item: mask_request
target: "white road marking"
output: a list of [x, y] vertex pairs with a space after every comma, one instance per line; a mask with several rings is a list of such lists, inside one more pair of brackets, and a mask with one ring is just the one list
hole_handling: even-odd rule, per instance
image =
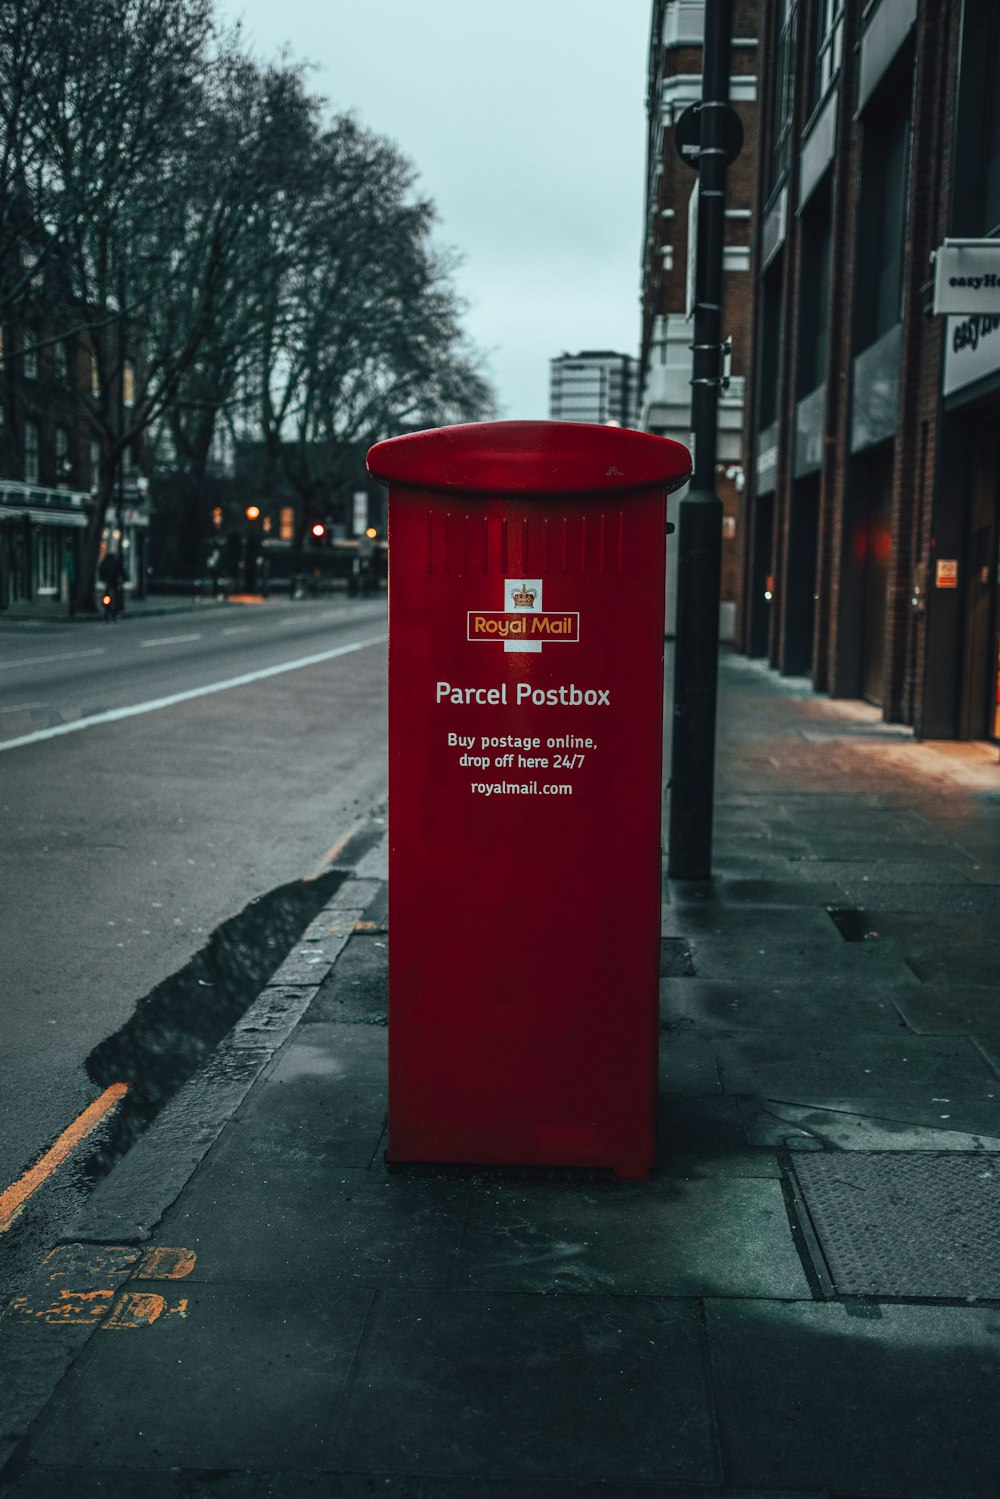
[[6, 714], [40, 708], [48, 706], [45, 702], [29, 702], [0, 708], [0, 714]]
[[248, 632], [254, 627], [247, 625], [223, 628], [222, 635], [232, 635], [238, 633]]
[[139, 642], [141, 648], [148, 648], [192, 641], [202, 638], [201, 632], [169, 637], [157, 637]]
[[7, 670], [30, 666], [40, 665], [95, 656], [105, 653], [106, 648], [99, 647], [87, 650], [61, 653], [35, 658], [30, 658], [7, 662], [0, 664], [0, 670]]
[[131, 706], [102, 712], [89, 717], [57, 725], [0, 743], [0, 752], [36, 743], [76, 731], [141, 715], [230, 689], [250, 684], [277, 675], [333, 660], [373, 646], [386, 644], [388, 636], [384, 633], [376, 637], [352, 642], [343, 646], [222, 681], [191, 689], [162, 698]]

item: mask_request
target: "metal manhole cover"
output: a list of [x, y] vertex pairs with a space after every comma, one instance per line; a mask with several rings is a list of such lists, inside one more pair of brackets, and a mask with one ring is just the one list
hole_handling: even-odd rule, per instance
[[792, 1169], [837, 1294], [902, 1297], [1000, 1299], [1000, 1155], [981, 1153], [913, 1152], [797, 1152]]

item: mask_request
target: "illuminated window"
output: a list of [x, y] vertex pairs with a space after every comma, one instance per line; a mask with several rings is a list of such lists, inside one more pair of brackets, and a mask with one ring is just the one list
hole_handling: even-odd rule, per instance
[[123, 370], [122, 396], [123, 404], [126, 408], [132, 408], [135, 403], [135, 367], [133, 361], [125, 360]]
[[95, 399], [99, 398], [101, 391], [100, 376], [96, 353], [92, 350], [90, 355], [91, 373], [90, 386], [91, 384], [91, 394]]
[[294, 507], [282, 507], [280, 513], [280, 525], [279, 534], [282, 541], [294, 541], [295, 519]]

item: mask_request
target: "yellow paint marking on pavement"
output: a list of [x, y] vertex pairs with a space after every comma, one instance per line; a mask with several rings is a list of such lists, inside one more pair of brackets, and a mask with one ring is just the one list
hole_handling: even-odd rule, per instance
[[192, 1272], [196, 1263], [196, 1254], [184, 1247], [156, 1246], [145, 1250], [140, 1264], [135, 1273], [137, 1278], [162, 1280], [184, 1278]]
[[8, 1230], [23, 1210], [32, 1195], [57, 1169], [79, 1144], [92, 1133], [129, 1090], [129, 1083], [120, 1082], [111, 1085], [70, 1124], [30, 1170], [0, 1194], [0, 1235]]
[[363, 825], [362, 820], [359, 820], [348, 829], [328, 850], [314, 870], [304, 877], [304, 882], [310, 882], [320, 877], [328, 869], [351, 839]]
[[171, 1306], [163, 1294], [146, 1290], [122, 1289], [114, 1285], [77, 1289], [56, 1284], [62, 1280], [80, 1278], [85, 1288], [89, 1277], [114, 1279], [131, 1274], [136, 1279], [178, 1280], [190, 1274], [196, 1265], [196, 1253], [181, 1246], [155, 1246], [142, 1250], [134, 1246], [101, 1246], [68, 1243], [53, 1250], [44, 1263], [53, 1266], [48, 1277], [49, 1285], [30, 1296], [16, 1296], [2, 1315], [39, 1325], [69, 1327], [101, 1325], [112, 1330], [143, 1328], [155, 1322], [163, 1315], [188, 1318], [189, 1298], [181, 1297]]

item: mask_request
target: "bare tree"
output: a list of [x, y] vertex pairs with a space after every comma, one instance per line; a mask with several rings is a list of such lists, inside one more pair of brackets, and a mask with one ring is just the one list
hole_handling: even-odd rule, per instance
[[492, 393], [461, 333], [461, 305], [452, 283], [453, 264], [431, 245], [434, 206], [414, 194], [414, 171], [392, 143], [365, 130], [347, 115], [316, 139], [313, 167], [304, 184], [308, 195], [293, 207], [300, 219], [293, 252], [285, 258], [282, 277], [271, 283], [259, 360], [255, 361], [261, 428], [273, 471], [282, 473], [300, 499], [296, 540], [300, 545], [308, 509], [322, 508], [350, 476], [364, 447], [400, 426], [475, 419], [493, 411]]

